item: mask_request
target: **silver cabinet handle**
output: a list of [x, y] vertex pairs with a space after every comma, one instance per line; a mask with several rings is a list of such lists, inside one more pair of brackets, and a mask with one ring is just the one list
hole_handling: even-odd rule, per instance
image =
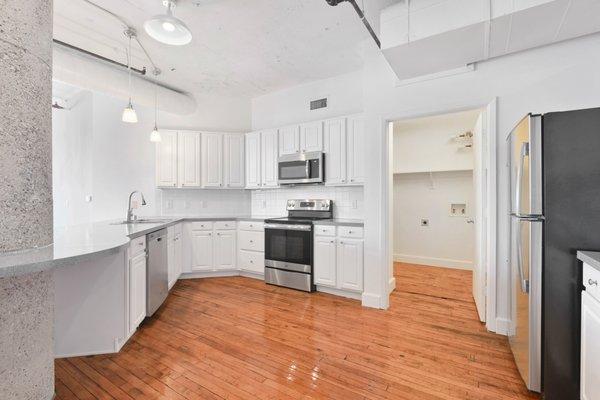
[[253, 262], [254, 261], [250, 260], [250, 263], [253, 264]]
[[251, 243], [254, 243], [254, 241], [252, 240], [248, 241]]
[[216, 234], [219, 236], [222, 234], [218, 233]]
[[592, 280], [591, 278], [589, 279], [588, 280], [588, 284], [591, 286], [598, 286], [598, 281], [596, 280]]
[[340, 244], [343, 245], [345, 243], [342, 241], [340, 241]]
[[332, 240], [331, 239], [330, 243], [334, 243], [336, 241]]
[[349, 230], [348, 233], [351, 234], [354, 232], [351, 230]]

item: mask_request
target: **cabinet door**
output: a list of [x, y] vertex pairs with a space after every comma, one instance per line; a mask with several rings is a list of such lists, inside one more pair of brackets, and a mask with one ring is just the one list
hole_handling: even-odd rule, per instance
[[229, 188], [243, 188], [245, 184], [244, 172], [245, 168], [244, 157], [244, 135], [224, 135], [224, 158], [223, 162], [224, 168], [224, 187]]
[[353, 184], [363, 184], [365, 181], [365, 155], [364, 132], [364, 118], [361, 116], [357, 116], [348, 118], [347, 137], [347, 163], [348, 167], [347, 170], [348, 174], [347, 179], [348, 183]]
[[271, 130], [269, 131], [265, 131], [261, 133], [261, 176], [262, 178], [261, 187], [278, 187], [278, 134], [277, 130]]
[[201, 187], [200, 164], [200, 134], [197, 132], [180, 132], [178, 140], [179, 148], [179, 186], [184, 187]]
[[295, 154], [300, 152], [299, 126], [290, 126], [288, 127], [278, 129], [279, 137], [279, 155]]
[[178, 141], [178, 136], [177, 132], [169, 131], [162, 131], [161, 133], [162, 141], [156, 144], [156, 185], [159, 187], [177, 187], [177, 153], [178, 149], [177, 145]]
[[329, 237], [315, 237], [314, 260], [314, 280], [316, 285], [336, 287], [336, 243], [335, 238]]
[[183, 245], [182, 241], [183, 237], [181, 233], [175, 233], [175, 239], [174, 258], [175, 264], [173, 269], [175, 282], [178, 280], [182, 272], [183, 266]]
[[220, 269], [233, 269], [236, 265], [236, 230], [216, 230], [215, 245], [215, 268]]
[[323, 124], [322, 120], [317, 122], [302, 124], [300, 127], [300, 149], [302, 152], [323, 151]]
[[326, 120], [324, 126], [324, 145], [326, 172], [325, 177], [327, 185], [342, 185], [346, 183], [346, 118]]
[[362, 292], [363, 286], [363, 266], [364, 262], [363, 257], [363, 241], [354, 239], [339, 239], [338, 246], [338, 256], [337, 263], [339, 283], [339, 288], [342, 289]]
[[246, 188], [251, 189], [261, 187], [261, 136], [260, 132], [253, 132], [245, 135], [245, 151], [246, 155], [245, 159], [246, 169], [245, 173], [246, 177]]
[[600, 302], [583, 290], [582, 295], [581, 336], [581, 399], [586, 400], [600, 400]]
[[175, 270], [176, 266], [175, 253], [175, 249], [176, 243], [175, 239], [174, 226], [167, 227], [168, 234], [167, 235], [167, 257], [168, 283], [168, 287], [170, 290], [176, 281], [176, 275]]
[[194, 230], [191, 234], [191, 250], [192, 254], [191, 259], [191, 271], [205, 271], [214, 269], [213, 256], [214, 247], [213, 244], [213, 235], [212, 231], [198, 231]]
[[216, 133], [202, 133], [202, 187], [209, 188], [220, 188], [223, 184], [223, 135]]
[[146, 254], [144, 252], [132, 258], [129, 262], [129, 331], [130, 333], [134, 332], [146, 316]]

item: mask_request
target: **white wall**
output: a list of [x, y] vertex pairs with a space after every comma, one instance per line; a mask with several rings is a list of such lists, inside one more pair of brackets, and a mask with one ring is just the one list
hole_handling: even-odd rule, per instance
[[[391, 259], [386, 240], [389, 227], [387, 201], [383, 191], [387, 181], [384, 175], [387, 165], [384, 149], [388, 140], [387, 120], [405, 119], [482, 107], [496, 97], [498, 101], [497, 116], [498, 144], [498, 247], [497, 302], [493, 305], [497, 319], [500, 331], [509, 318], [508, 295], [508, 228], [506, 216], [508, 211], [507, 195], [508, 191], [507, 175], [504, 168], [507, 158], [505, 138], [514, 124], [526, 113], [594, 107], [600, 106], [600, 35], [593, 35], [491, 60], [478, 64], [474, 72], [402, 86], [396, 86], [397, 79], [374, 44], [367, 50], [362, 78], [362, 99], [349, 99], [357, 112], [362, 107], [365, 114], [368, 139], [366, 143], [367, 159], [367, 180], [364, 191], [365, 211], [365, 258], [371, 261], [366, 266], [364, 304], [386, 307], [391, 274]], [[260, 128], [297, 119], [306, 119], [305, 100], [322, 93], [321, 81], [316, 83], [262, 97], [259, 101], [253, 101], [253, 128]], [[341, 99], [347, 91], [348, 76], [327, 80], [328, 93]], [[286, 104], [285, 118], [269, 117], [271, 107], [277, 113], [279, 103]]]
[[[394, 259], [401, 262], [466, 269], [471, 269], [473, 265], [475, 237], [473, 224], [468, 224], [466, 220], [474, 216], [473, 180], [472, 171], [445, 172], [423, 173], [399, 174], [394, 176]], [[467, 204], [466, 216], [452, 216], [450, 210], [452, 203]], [[430, 222], [427, 226], [422, 226], [420, 221], [424, 218]]]
[[[160, 215], [163, 210], [161, 190], [155, 188], [155, 145], [148, 140], [154, 124], [154, 110], [134, 103], [139, 119], [138, 124], [126, 124], [120, 120], [125, 101], [98, 92], [82, 91], [85, 102], [69, 110], [53, 111], [54, 194], [55, 226], [60, 226], [122, 218], [126, 215], [128, 194], [134, 190], [143, 191], [148, 204], [135, 212], [140, 215]], [[200, 98], [198, 111], [192, 116], [183, 117], [165, 113], [159, 115], [159, 127], [165, 129], [186, 129], [239, 132], [250, 130], [251, 113], [249, 100], [215, 98], [211, 100]], [[250, 209], [249, 196], [241, 191], [223, 193], [217, 196], [197, 190], [185, 194], [188, 200], [186, 204], [175, 202], [171, 211], [178, 216], [199, 210], [193, 205], [204, 198], [219, 199], [207, 203], [215, 209], [200, 211], [215, 214], [227, 208], [223, 205], [243, 198], [246, 203], [241, 203], [242, 209]], [[55, 91], [65, 93], [78, 93], [77, 89], [63, 84], [55, 84]], [[87, 204], [84, 200], [86, 195], [92, 195], [92, 202]], [[76, 98], [66, 104], [71, 107]]]
[[347, 187], [309, 186], [303, 187], [301, 186], [297, 187], [264, 190], [256, 191], [252, 191], [252, 214], [256, 215], [285, 216], [287, 200], [292, 199], [331, 199], [334, 203], [334, 217], [348, 219], [362, 219], [364, 216], [364, 199], [363, 186]]
[[458, 135], [471, 130], [472, 133], [480, 110], [471, 110], [463, 112], [394, 122], [394, 149], [393, 168], [394, 172], [420, 172], [458, 170], [468, 170], [473, 169], [473, 150], [464, 146], [470, 141], [454, 139]]

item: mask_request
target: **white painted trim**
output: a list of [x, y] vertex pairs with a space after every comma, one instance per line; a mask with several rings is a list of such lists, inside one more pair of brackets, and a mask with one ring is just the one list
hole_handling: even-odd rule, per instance
[[381, 296], [380, 296], [376, 294], [366, 293], [362, 293], [361, 298], [362, 306], [364, 307], [377, 308], [382, 308], [381, 305]]
[[400, 254], [394, 254], [394, 261], [399, 262], [429, 266], [448, 268], [466, 270], [473, 270], [473, 262], [468, 260], [460, 260], [441, 258], [430, 257], [414, 255]]
[[447, 77], [471, 72], [475, 71], [475, 63], [472, 63], [465, 66], [453, 69], [420, 76], [414, 78], [402, 79], [403, 80], [398, 79], [395, 83], [395, 87], [407, 86], [413, 84]]
[[495, 321], [495, 329], [496, 327], [495, 333], [502, 335], [508, 335], [511, 323], [512, 322], [508, 319], [502, 318], [496, 318]]
[[182, 273], [179, 279], [187, 279], [208, 278], [225, 277], [240, 276], [240, 270], [223, 270], [221, 271], [209, 271]]
[[388, 291], [388, 295], [392, 293], [396, 288], [396, 279], [395, 277], [391, 277], [389, 280]]
[[352, 299], [357, 300], [361, 300], [361, 293], [342, 290], [334, 288], [331, 288], [323, 286], [317, 286], [317, 291], [320, 292], [333, 295]]
[[497, 311], [496, 307], [497, 299], [497, 227], [497, 178], [499, 166], [497, 164], [497, 129], [497, 98], [494, 98], [486, 107], [487, 121], [488, 155], [486, 168], [488, 172], [487, 199], [488, 210], [487, 217], [487, 247], [486, 251], [488, 264], [486, 274], [486, 326], [488, 330], [498, 333], [498, 328], [496, 315]]
[[239, 274], [241, 276], [256, 279], [260, 280], [264, 280], [264, 273], [262, 273], [247, 271], [241, 270]]

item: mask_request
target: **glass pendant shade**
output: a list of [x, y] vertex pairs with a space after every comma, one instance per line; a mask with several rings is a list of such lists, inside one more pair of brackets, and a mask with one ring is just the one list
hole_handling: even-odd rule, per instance
[[150, 139], [151, 142], [161, 142], [162, 140], [161, 135], [156, 125], [155, 124], [154, 130], [151, 132]]
[[123, 111], [122, 117], [122, 121], [128, 123], [137, 123], [138, 121], [137, 113], [136, 112], [133, 108], [131, 101], [130, 101], [127, 106]]

